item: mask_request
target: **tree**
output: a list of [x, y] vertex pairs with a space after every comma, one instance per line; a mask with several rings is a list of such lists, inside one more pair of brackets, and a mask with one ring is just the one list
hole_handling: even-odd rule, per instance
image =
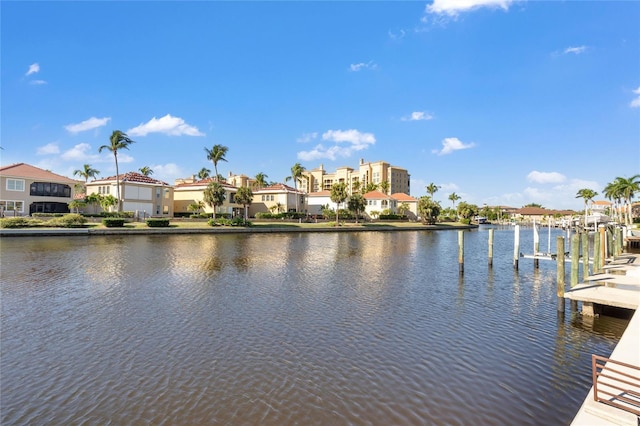
[[303, 173], [307, 170], [299, 163], [295, 163], [291, 170], [291, 175], [285, 178], [285, 182], [289, 181], [289, 180], [293, 179], [294, 183], [294, 187], [296, 190], [296, 212], [300, 211], [299, 210], [299, 195], [297, 192], [297, 184], [299, 180], [303, 177]]
[[119, 130], [114, 130], [110, 138], [110, 143], [107, 145], [102, 145], [99, 149], [99, 153], [106, 149], [112, 152], [114, 156], [116, 168], [116, 189], [117, 193], [116, 195], [118, 207], [118, 212], [122, 212], [122, 201], [120, 195], [120, 185], [118, 161], [118, 151], [124, 149], [129, 149], [129, 145], [135, 142], [129, 138], [125, 133]]
[[374, 183], [371, 182], [369, 183], [363, 187], [363, 193], [367, 193], [370, 192], [375, 191], [378, 189], [378, 185]]
[[[101, 205], [102, 195], [98, 193], [94, 193], [87, 195], [85, 198], [85, 202], [89, 205], [93, 205], [94, 207], [98, 205]], [[94, 208], [94, 213], [96, 212], [96, 208]]]
[[585, 209], [585, 213], [584, 226], [587, 227], [588, 223], [587, 224], [588, 210], [588, 202], [593, 200], [598, 193], [595, 191], [591, 189], [587, 188], [584, 188], [577, 191], [576, 198], [582, 198], [584, 199]]
[[409, 204], [405, 202], [402, 202], [398, 207], [398, 211], [400, 214], [401, 215], [405, 215], [410, 209]]
[[390, 185], [389, 181], [385, 180], [385, 181], [380, 182], [379, 187], [380, 189], [383, 193], [388, 195], [388, 193], [390, 189]]
[[148, 177], [154, 173], [152, 169], [150, 167], [146, 166], [143, 167], [139, 169], [139, 170], [141, 174]]
[[473, 217], [477, 215], [479, 210], [477, 205], [464, 202], [458, 203], [457, 213], [460, 218], [465, 221], [470, 221]]
[[347, 205], [349, 210], [353, 212], [355, 216], [356, 224], [358, 224], [358, 220], [360, 213], [364, 211], [366, 207], [366, 200], [362, 194], [357, 193], [350, 196]]
[[431, 183], [425, 187], [425, 188], [428, 194], [429, 193], [431, 198], [433, 199], [433, 195], [440, 189], [440, 186], [438, 186], [434, 183]]
[[211, 170], [208, 169], [204, 167], [197, 173], [196, 177], [197, 176], [199, 180], [203, 180], [209, 177], [210, 177]]
[[239, 204], [243, 205], [244, 211], [244, 219], [246, 222], [248, 218], [247, 215], [247, 206], [252, 204], [253, 194], [251, 189], [247, 187], [242, 187], [237, 190], [235, 197], [235, 202]]
[[626, 211], [621, 214], [620, 209], [624, 207], [622, 203], [623, 196], [621, 189], [619, 185], [619, 181], [616, 179], [605, 186], [603, 195], [608, 199], [612, 201], [613, 207], [613, 218], [619, 222], [626, 221]]
[[255, 184], [257, 188], [258, 190], [267, 186], [267, 181], [265, 180], [269, 177], [265, 174], [266, 173], [260, 172], [256, 174], [255, 179]]
[[522, 207], [529, 207], [540, 208], [544, 208], [541, 204], [532, 202], [525, 205]]
[[441, 207], [439, 203], [435, 201], [429, 196], [424, 196], [419, 198], [418, 203], [418, 212], [422, 219], [423, 223], [431, 225], [435, 224], [441, 210]]
[[283, 207], [282, 203], [278, 202], [277, 203], [273, 205], [269, 208], [272, 212], [279, 213], [280, 213]]
[[87, 204], [85, 201], [81, 200], [72, 200], [72, 201], [68, 203], [68, 206], [71, 211], [73, 211], [73, 209], [76, 209], [76, 213], [79, 213], [79, 209], [82, 208], [84, 208]]
[[187, 210], [195, 212], [197, 214], [205, 207], [205, 203], [201, 200], [193, 202], [187, 206]]
[[626, 209], [626, 219], [625, 223], [630, 226], [633, 222], [632, 213], [632, 200], [637, 193], [640, 192], [640, 174], [637, 174], [628, 178], [622, 177], [615, 177], [616, 185], [620, 194], [625, 201]]
[[211, 206], [213, 209], [213, 219], [216, 220], [216, 208], [222, 205], [226, 199], [224, 187], [217, 182], [210, 182], [204, 192], [204, 202]]
[[451, 201], [452, 201], [453, 209], [455, 210], [456, 207], [455, 206], [456, 201], [460, 200], [461, 198], [459, 195], [454, 192], [453, 193], [449, 195], [448, 199]]
[[332, 201], [336, 203], [336, 224], [339, 225], [339, 212], [340, 204], [344, 202], [348, 198], [348, 194], [345, 182], [341, 182], [333, 185], [331, 189], [331, 193], [330, 197]]
[[79, 176], [85, 179], [85, 186], [88, 181], [89, 177], [95, 179], [100, 173], [100, 171], [96, 169], [92, 168], [90, 164], [84, 164], [83, 169], [79, 169], [74, 171], [73, 173], [75, 176]]
[[110, 208], [119, 204], [118, 201], [113, 195], [109, 194], [110, 195], [102, 196], [101, 197], [99, 202], [102, 209], [106, 212], [110, 210]]
[[216, 181], [219, 181], [220, 174], [218, 174], [217, 167], [218, 162], [222, 161], [227, 162], [226, 155], [228, 151], [228, 147], [219, 144], [215, 144], [210, 151], [205, 146], [205, 151], [207, 154], [207, 159], [213, 162], [215, 173], [215, 177]]

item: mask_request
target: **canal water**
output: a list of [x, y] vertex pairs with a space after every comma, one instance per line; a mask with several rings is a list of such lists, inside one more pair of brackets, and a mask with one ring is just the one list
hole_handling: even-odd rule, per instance
[[[609, 355], [629, 321], [607, 317], [583, 319], [568, 310], [564, 318], [556, 312], [555, 263], [542, 261], [535, 271], [531, 260], [521, 259], [519, 272], [512, 270], [513, 229], [497, 228], [495, 234], [493, 270], [487, 268], [487, 228], [465, 232], [465, 271], [460, 278], [457, 262], [457, 231], [272, 234], [3, 238], [0, 244], [1, 265], [0, 405], [2, 425], [86, 424], [359, 425], [481, 424], [556, 425], [569, 424], [590, 388], [590, 354]], [[521, 232], [522, 252], [532, 252], [531, 230]]]

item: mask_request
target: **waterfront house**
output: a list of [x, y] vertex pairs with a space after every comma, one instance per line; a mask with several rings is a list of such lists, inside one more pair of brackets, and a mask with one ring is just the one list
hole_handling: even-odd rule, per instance
[[365, 214], [370, 217], [375, 219], [387, 209], [390, 213], [396, 213], [397, 202], [395, 199], [388, 195], [376, 190], [368, 192], [363, 195], [366, 201]]
[[[410, 220], [417, 220], [418, 214], [418, 200], [411, 196], [404, 193], [396, 193], [391, 195], [391, 197], [395, 202], [395, 209], [394, 213], [406, 215]], [[404, 206], [406, 210], [400, 208]]]
[[278, 183], [259, 189], [253, 191], [253, 201], [249, 209], [249, 215], [254, 216], [260, 212], [269, 212], [273, 213], [284, 212], [294, 212], [298, 207], [298, 211], [303, 212], [308, 211], [307, 201], [303, 192], [287, 185]]
[[[188, 206], [202, 201], [205, 205], [201, 212], [212, 214], [214, 209], [204, 202], [204, 192], [207, 187], [210, 183], [215, 182], [215, 179], [210, 177], [200, 180], [195, 180], [195, 178], [180, 179], [176, 181], [173, 194], [173, 208], [175, 213], [186, 214], [190, 214], [195, 212], [189, 210]], [[225, 199], [222, 205], [216, 208], [216, 214], [227, 214], [233, 216], [243, 216], [243, 206], [235, 203], [235, 195], [238, 188], [223, 181], [217, 182], [225, 189]]]
[[[122, 205], [123, 211], [132, 212], [145, 216], [173, 216], [173, 188], [167, 183], [136, 172], [130, 172], [119, 175], [120, 187], [120, 196], [122, 200]], [[94, 180], [86, 184], [86, 191], [87, 195], [96, 193], [103, 196], [110, 195], [117, 197], [117, 184], [116, 175], [105, 178]], [[114, 211], [117, 210], [117, 205], [110, 208]]]
[[330, 209], [335, 209], [335, 203], [331, 199], [331, 192], [328, 190], [321, 191], [313, 192], [307, 194], [307, 208], [310, 215], [316, 216], [323, 215], [323, 210], [325, 206], [329, 206]]
[[34, 213], [70, 213], [68, 203], [73, 200], [75, 186], [84, 182], [65, 177], [25, 163], [18, 163], [0, 168], [0, 216], [17, 216], [30, 215]]
[[554, 210], [536, 207], [524, 207], [511, 212], [511, 219], [515, 221], [545, 223], [550, 223], [554, 226], [571, 223], [572, 218], [576, 213], [570, 210]]

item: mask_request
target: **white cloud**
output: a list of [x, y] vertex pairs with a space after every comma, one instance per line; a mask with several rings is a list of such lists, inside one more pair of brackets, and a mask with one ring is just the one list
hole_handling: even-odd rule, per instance
[[187, 124], [182, 118], [174, 117], [168, 114], [158, 119], [154, 117], [146, 123], [142, 123], [138, 126], [128, 130], [126, 133], [130, 136], [145, 136], [150, 133], [163, 133], [172, 136], [179, 136], [183, 135], [194, 136], [205, 136], [205, 134], [201, 132], [195, 127]]
[[452, 153], [455, 151], [467, 149], [474, 147], [475, 143], [464, 144], [457, 138], [445, 138], [442, 142], [443, 148], [440, 150], [432, 150], [432, 153], [439, 155], [444, 155]]
[[297, 154], [298, 159], [305, 161], [309, 161], [326, 158], [325, 159], [335, 160], [339, 157], [346, 158], [351, 156], [354, 152], [366, 149], [371, 145], [376, 143], [375, 136], [371, 133], [367, 133], [361, 132], [355, 129], [347, 130], [329, 130], [322, 135], [323, 140], [336, 143], [328, 147], [322, 144], [318, 144], [311, 151], [302, 151]]
[[300, 137], [296, 139], [297, 142], [302, 143], [307, 143], [317, 138], [318, 134], [317, 132], [313, 132], [309, 133], [305, 133]]
[[459, 13], [485, 7], [492, 8], [500, 8], [506, 11], [515, 0], [435, 0], [426, 7], [426, 13], [440, 15], [447, 15], [455, 18]]
[[38, 148], [37, 149], [36, 154], [39, 155], [48, 155], [57, 154], [60, 152], [57, 143], [50, 143]]
[[586, 51], [587, 50], [587, 46], [583, 46], [585, 45], [581, 46], [575, 47], [570, 47], [566, 48], [563, 52], [565, 54], [580, 54]]
[[85, 131], [100, 127], [106, 125], [111, 119], [110, 117], [106, 117], [100, 118], [92, 117], [88, 119], [77, 124], [71, 124], [64, 126], [67, 131], [74, 134]]
[[547, 192], [539, 190], [541, 189], [528, 187], [524, 189], [524, 194], [533, 202], [540, 204], [549, 200], [552, 198], [552, 192]]
[[353, 72], [357, 72], [363, 69], [369, 69], [373, 70], [377, 69], [377, 65], [372, 61], [367, 62], [369, 63], [363, 63], [351, 64], [349, 68], [349, 70]]
[[29, 82], [29, 84], [34, 85], [43, 85], [48, 83], [44, 80], [33, 80]]
[[61, 158], [68, 161], [76, 161], [83, 162], [81, 161], [91, 160], [95, 161], [100, 157], [96, 154], [90, 154], [91, 146], [87, 143], [81, 143], [76, 145], [72, 148], [62, 153]]
[[410, 116], [401, 118], [402, 121], [424, 121], [431, 120], [433, 119], [433, 115], [423, 111], [415, 111], [417, 112], [412, 112]]
[[540, 172], [534, 170], [527, 175], [527, 180], [530, 182], [545, 184], [546, 183], [560, 183], [566, 180], [565, 176], [557, 172]]
[[28, 76], [32, 74], [38, 73], [40, 71], [40, 67], [38, 63], [34, 63], [30, 65], [28, 70], [26, 74], [24, 75]]
[[178, 178], [184, 176], [185, 173], [180, 167], [173, 163], [169, 163], [162, 165], [154, 165], [150, 167], [154, 171], [153, 178], [164, 181], [171, 184]]
[[444, 183], [438, 185], [442, 191], [455, 191], [459, 190], [459, 186], [454, 183]]
[[401, 29], [396, 33], [395, 33], [390, 30], [388, 32], [389, 37], [393, 40], [399, 40], [405, 37], [405, 31]]
[[634, 90], [633, 91], [634, 94], [637, 95], [630, 103], [630, 107], [635, 108], [636, 108], [640, 107], [640, 86], [638, 89]]

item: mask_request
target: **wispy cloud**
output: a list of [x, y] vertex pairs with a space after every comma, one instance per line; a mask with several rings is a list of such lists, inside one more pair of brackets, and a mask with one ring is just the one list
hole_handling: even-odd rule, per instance
[[633, 92], [636, 96], [630, 103], [630, 107], [635, 108], [636, 108], [640, 107], [640, 87], [637, 88], [639, 89], [633, 90]]
[[372, 61], [367, 62], [369, 63], [363, 63], [351, 64], [349, 68], [350, 72], [356, 72], [360, 71], [364, 69], [374, 70], [377, 69], [377, 65]]
[[560, 183], [565, 181], [566, 177], [560, 173], [556, 172], [540, 172], [534, 170], [527, 175], [527, 181], [531, 182], [543, 184], [550, 183]]
[[33, 80], [29, 82], [29, 84], [34, 85], [43, 85], [48, 83], [44, 80], [37, 79], [39, 80]]
[[185, 175], [185, 173], [179, 166], [174, 163], [169, 163], [162, 165], [152, 165], [151, 168], [154, 172], [154, 178], [168, 182], [172, 182], [176, 179], [180, 177]]
[[205, 136], [205, 134], [199, 131], [197, 127], [187, 124], [182, 118], [174, 117], [168, 114], [158, 119], [159, 118], [154, 117], [146, 123], [142, 123], [136, 127], [129, 129], [126, 133], [130, 136], [145, 136], [150, 133], [163, 133], [172, 136], [180, 136], [184, 135], [191, 136]]
[[434, 0], [431, 4], [427, 5], [425, 12], [428, 14], [445, 15], [452, 17], [456, 17], [461, 13], [470, 11], [481, 8], [490, 8], [508, 10], [511, 5], [515, 0]]
[[38, 147], [36, 153], [38, 155], [47, 155], [58, 154], [60, 151], [57, 143], [50, 143], [40, 147]]
[[459, 150], [469, 149], [474, 147], [476, 143], [471, 143], [465, 144], [457, 138], [445, 138], [442, 142], [442, 150], [432, 150], [432, 153], [439, 155], [447, 155]]
[[38, 73], [40, 71], [40, 67], [38, 63], [34, 63], [30, 65], [28, 70], [25, 75], [26, 76], [27, 76]]
[[320, 159], [324, 159], [335, 160], [340, 157], [345, 158], [349, 157], [355, 152], [363, 150], [374, 144], [376, 140], [374, 134], [359, 131], [355, 129], [347, 130], [329, 130], [322, 134], [323, 141], [333, 142], [334, 144], [330, 146], [326, 146], [322, 144], [316, 145], [312, 150], [298, 152], [297, 158], [304, 161], [310, 161]]
[[433, 119], [433, 115], [423, 111], [415, 111], [417, 112], [412, 112], [409, 116], [403, 117], [400, 119], [403, 121], [426, 121], [431, 120]]
[[[76, 161], [80, 162], [89, 160], [94, 161], [98, 161], [100, 157], [98, 154], [91, 154], [91, 146], [87, 143], [81, 143], [74, 146], [74, 147], [62, 153], [60, 157], [64, 160], [69, 161]], [[119, 161], [120, 161], [120, 156], [118, 157]]]
[[111, 119], [110, 117], [106, 117], [100, 118], [93, 117], [76, 124], [69, 124], [64, 127], [67, 131], [74, 134], [85, 131], [94, 129], [100, 127], [105, 126]]
[[318, 134], [317, 132], [313, 132], [309, 133], [305, 133], [300, 137], [296, 139], [297, 142], [302, 143], [307, 143], [317, 138]]
[[389, 30], [388, 33], [389, 38], [393, 40], [399, 40], [403, 39], [406, 33], [405, 30], [401, 29], [399, 31], [395, 32]]
[[587, 50], [587, 46], [586, 46], [582, 45], [584, 46], [573, 47], [569, 47], [565, 49], [564, 49], [563, 53], [566, 54], [575, 54], [577, 55], [582, 53], [586, 51]]

